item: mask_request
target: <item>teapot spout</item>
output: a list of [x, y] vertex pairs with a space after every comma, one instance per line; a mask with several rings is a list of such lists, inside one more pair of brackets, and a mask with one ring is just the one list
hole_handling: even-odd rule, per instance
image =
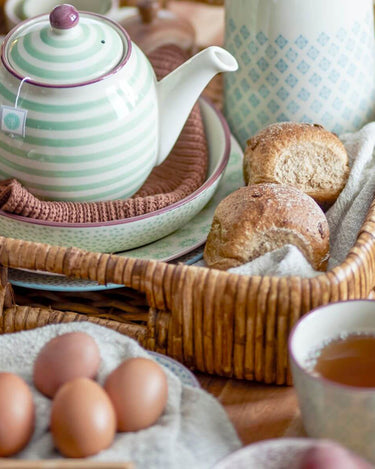
[[231, 54], [221, 47], [215, 46], [210, 46], [194, 56], [164, 78], [157, 85], [157, 89], [159, 109], [159, 150], [157, 164], [162, 163], [172, 149], [188, 117], [190, 112], [202, 91], [212, 78], [219, 72], [234, 71], [238, 69], [238, 65], [236, 60]]

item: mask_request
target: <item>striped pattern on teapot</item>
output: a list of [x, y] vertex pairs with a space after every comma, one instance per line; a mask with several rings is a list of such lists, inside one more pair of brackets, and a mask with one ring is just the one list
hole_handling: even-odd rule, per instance
[[[0, 70], [0, 103], [7, 107], [2, 119], [7, 119], [0, 134], [0, 179], [16, 178], [34, 194], [45, 199], [72, 201], [89, 201], [125, 198], [135, 193], [147, 177], [156, 163], [159, 142], [158, 131], [159, 120], [154, 72], [150, 63], [140, 49], [130, 41], [124, 30], [109, 19], [85, 13], [79, 14], [72, 6], [64, 5], [55, 8], [50, 14], [23, 23], [5, 39], [2, 54], [4, 66]], [[13, 105], [28, 112], [24, 132], [12, 132], [13, 117], [10, 109]]]

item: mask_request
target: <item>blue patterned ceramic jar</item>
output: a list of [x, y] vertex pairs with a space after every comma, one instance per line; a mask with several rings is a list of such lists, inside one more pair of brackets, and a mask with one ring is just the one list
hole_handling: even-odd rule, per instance
[[215, 74], [221, 71], [235, 70], [237, 66], [235, 59], [223, 49], [216, 47], [206, 49], [158, 83], [150, 63], [143, 53], [130, 39], [122, 27], [106, 17], [85, 12], [80, 14], [70, 5], [59, 5], [48, 15], [43, 15], [22, 23], [9, 34], [2, 45], [0, 75], [0, 98], [1, 110], [0, 133], [0, 179], [16, 178], [34, 194], [47, 199], [73, 201], [89, 201], [125, 198], [135, 193], [148, 176], [154, 166], [159, 164], [166, 158], [201, 91]]
[[338, 134], [358, 129], [375, 118], [375, 54], [373, 8], [373, 0], [225, 0], [226, 19], [225, 24], [225, 48], [235, 56], [239, 63], [239, 71], [224, 77], [225, 83], [224, 111], [232, 131], [244, 147], [248, 138], [270, 123], [284, 121], [295, 121], [317, 123]]

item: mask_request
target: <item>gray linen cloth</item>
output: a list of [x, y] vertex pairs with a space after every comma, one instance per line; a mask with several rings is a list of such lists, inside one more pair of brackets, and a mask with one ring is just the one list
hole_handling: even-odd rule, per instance
[[[109, 448], [92, 457], [93, 460], [113, 462], [132, 461], [136, 468], [159, 469], [210, 468], [221, 458], [240, 447], [241, 443], [223, 408], [215, 398], [202, 389], [184, 384], [173, 372], [164, 367], [168, 381], [168, 399], [165, 412], [153, 426], [139, 432], [117, 433], [113, 445]], [[36, 427], [32, 438], [27, 447], [16, 457], [24, 459], [53, 459], [62, 457], [54, 448], [51, 435], [48, 431], [51, 401], [36, 390], [32, 382], [33, 363], [38, 353], [45, 343], [57, 335], [73, 331], [82, 331], [91, 335], [98, 345], [101, 355], [101, 363], [97, 380], [102, 385], [108, 374], [126, 358], [137, 356], [153, 358], [135, 340], [107, 328], [89, 323], [68, 323], [48, 326], [28, 331], [24, 331], [0, 336], [0, 371], [7, 371], [15, 373], [24, 378], [32, 390], [36, 407]]]
[[[339, 137], [345, 146], [349, 156], [350, 174], [346, 185], [333, 206], [326, 213], [330, 231], [330, 259], [328, 265], [328, 270], [342, 263], [355, 242], [375, 193], [375, 158], [374, 154], [375, 140], [375, 121], [368, 124], [357, 132], [344, 134]], [[284, 276], [294, 275], [305, 277], [313, 277], [322, 273], [314, 270], [297, 247], [287, 245], [279, 249], [264, 255], [250, 262], [228, 270], [229, 272], [248, 275], [261, 275]], [[199, 265], [205, 265], [202, 261]]]

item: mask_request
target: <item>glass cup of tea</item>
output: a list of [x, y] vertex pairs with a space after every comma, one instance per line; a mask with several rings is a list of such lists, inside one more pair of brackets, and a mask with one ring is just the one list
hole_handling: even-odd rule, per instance
[[310, 437], [330, 439], [340, 443], [369, 461], [375, 464], [375, 300], [350, 300], [348, 301], [332, 303], [318, 308], [301, 318], [292, 331], [289, 338], [289, 353], [294, 386], [296, 391], [305, 430]]

